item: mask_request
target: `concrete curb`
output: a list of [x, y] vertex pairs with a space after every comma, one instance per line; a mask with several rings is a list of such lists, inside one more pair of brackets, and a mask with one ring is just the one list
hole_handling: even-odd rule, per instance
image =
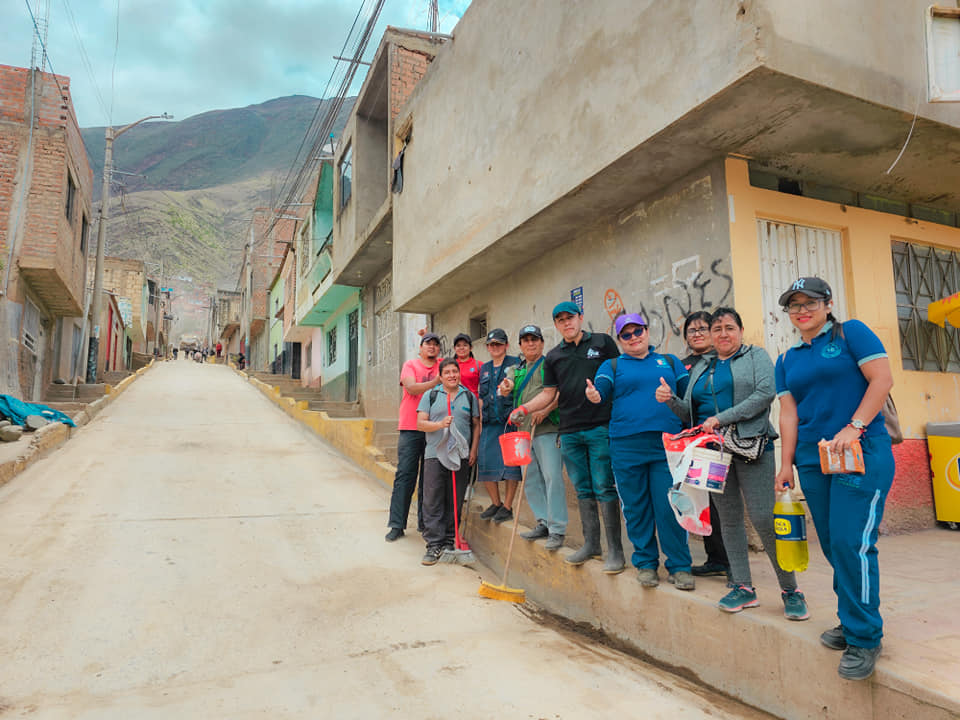
[[66, 443], [75, 433], [88, 424], [106, 407], [115, 400], [137, 378], [154, 365], [152, 362], [126, 378], [116, 386], [106, 385], [105, 395], [91, 403], [73, 419], [78, 427], [72, 428], [58, 421], [45, 426], [30, 434], [29, 443], [24, 443], [24, 447], [15, 458], [0, 463], [0, 485], [7, 483], [35, 462]]
[[396, 467], [386, 461], [382, 453], [373, 445], [374, 435], [374, 421], [366, 418], [331, 418], [326, 412], [309, 410], [307, 401], [299, 401], [282, 396], [278, 387], [269, 385], [238, 369], [230, 362], [231, 369], [255, 387], [265, 396], [291, 417], [308, 427], [316, 434], [322, 437], [387, 487], [392, 487]]
[[[659, 589], [644, 589], [636, 581], [636, 571], [630, 566], [622, 575], [604, 575], [601, 561], [590, 561], [578, 568], [562, 561], [574, 550], [564, 547], [554, 554], [544, 549], [544, 541], [516, 541], [507, 585], [524, 588], [529, 599], [549, 612], [598, 629], [644, 657], [763, 710], [784, 718], [878, 719], [944, 720], [960, 717], [960, 701], [933, 689], [921, 678], [908, 678], [902, 665], [881, 661], [872, 680], [854, 683], [840, 678], [835, 670], [841, 654], [823, 648], [806, 623], [792, 623], [782, 618], [748, 613], [728, 615], [717, 610], [714, 599], [700, 592], [679, 592], [662, 577]], [[501, 574], [513, 524], [499, 525], [479, 519], [479, 504], [470, 509], [469, 542], [481, 563]]]

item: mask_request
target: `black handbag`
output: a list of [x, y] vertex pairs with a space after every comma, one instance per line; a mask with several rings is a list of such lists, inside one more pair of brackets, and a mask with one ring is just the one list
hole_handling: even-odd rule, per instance
[[[744, 438], [740, 436], [736, 424], [717, 426], [716, 431], [723, 439], [723, 448], [732, 454], [747, 461], [754, 461], [764, 452], [768, 439], [766, 434], [750, 438]], [[714, 385], [715, 360], [710, 365], [709, 377], [711, 393], [713, 397], [716, 415], [720, 415]]]

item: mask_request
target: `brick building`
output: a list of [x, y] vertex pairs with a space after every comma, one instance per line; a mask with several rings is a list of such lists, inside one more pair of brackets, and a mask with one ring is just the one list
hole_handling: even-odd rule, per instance
[[147, 352], [146, 341], [146, 329], [149, 310], [148, 286], [145, 266], [143, 260], [105, 257], [103, 286], [105, 293], [113, 293], [121, 300], [126, 299], [130, 304], [130, 321], [126, 325], [127, 336], [131, 342], [133, 351], [143, 353]]
[[81, 344], [87, 250], [90, 236], [92, 175], [71, 101], [69, 78], [28, 69], [0, 65], [0, 294], [0, 337], [9, 339], [0, 343], [0, 391], [27, 399], [41, 399], [44, 387], [56, 377], [73, 378], [82, 372]]

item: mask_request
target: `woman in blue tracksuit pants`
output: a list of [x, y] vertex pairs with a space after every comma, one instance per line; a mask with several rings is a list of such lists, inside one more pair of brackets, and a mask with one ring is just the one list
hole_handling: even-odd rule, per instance
[[687, 370], [674, 355], [659, 355], [650, 345], [646, 320], [638, 314], [625, 314], [616, 318], [615, 331], [624, 354], [613, 360], [606, 360], [598, 369], [594, 382], [587, 381], [586, 397], [593, 403], [600, 403], [612, 396], [612, 413], [609, 428], [611, 465], [622, 506], [628, 536], [634, 547], [632, 562], [638, 570], [638, 580], [645, 588], [659, 585], [658, 569], [661, 547], [665, 555], [669, 580], [682, 590], [693, 590], [695, 586], [686, 531], [677, 522], [668, 501], [668, 492], [673, 482], [666, 459], [661, 433], [675, 433], [683, 429], [680, 421], [668, 408], [655, 400], [655, 392], [662, 379], [677, 393], [683, 394], [687, 381]]
[[[793, 465], [797, 471], [825, 556], [833, 568], [840, 625], [821, 634], [822, 644], [844, 652], [837, 672], [846, 679], [865, 679], [871, 675], [881, 650], [882, 620], [879, 611], [878, 529], [895, 470], [891, 442], [880, 411], [893, 383], [887, 353], [877, 336], [864, 324], [854, 319], [840, 324], [832, 315], [832, 292], [828, 284], [817, 277], [803, 277], [794, 282], [778, 300], [802, 338], [776, 362], [776, 386], [781, 405], [780, 423], [782, 466], [776, 478], [776, 487], [794, 486]], [[857, 438], [863, 447], [864, 474], [822, 474], [820, 467], [818, 442], [826, 439], [835, 451], [842, 452]]]

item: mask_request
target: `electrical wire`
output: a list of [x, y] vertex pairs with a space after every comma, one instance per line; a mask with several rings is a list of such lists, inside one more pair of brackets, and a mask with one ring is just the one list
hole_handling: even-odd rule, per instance
[[102, 94], [97, 82], [94, 70], [88, 54], [85, 49], [76, 19], [68, 0], [61, 0], [66, 11], [69, 24], [79, 47], [81, 62], [89, 76], [94, 92], [104, 116], [105, 125], [110, 123], [109, 112]]

